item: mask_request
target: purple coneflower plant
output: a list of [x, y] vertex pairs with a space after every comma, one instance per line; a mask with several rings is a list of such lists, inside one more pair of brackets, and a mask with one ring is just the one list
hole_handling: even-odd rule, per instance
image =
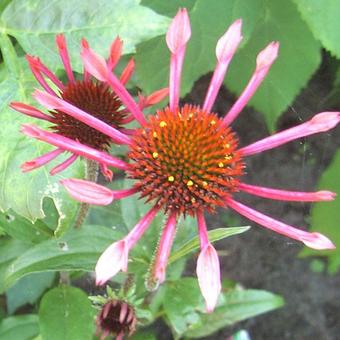
[[[241, 20], [236, 20], [219, 40], [216, 48], [217, 64], [202, 106], [185, 105], [179, 107], [179, 100], [181, 73], [187, 43], [192, 32], [186, 9], [180, 9], [170, 26], [166, 36], [166, 41], [171, 53], [169, 92], [169, 106], [159, 111], [153, 116], [145, 118], [139, 105], [135, 103], [120, 81], [111, 73], [110, 64], [86, 46], [83, 50], [82, 56], [86, 70], [101, 82], [109, 85], [130, 113], [137, 119], [141, 126], [128, 136], [122, 132], [112, 134], [113, 139], [129, 146], [128, 158], [131, 162], [126, 163], [120, 160], [111, 161], [111, 156], [101, 153], [98, 159], [100, 163], [124, 169], [129, 177], [135, 180], [134, 185], [129, 189], [114, 191], [92, 182], [76, 179], [66, 179], [61, 182], [75, 199], [91, 204], [108, 205], [114, 200], [137, 194], [149, 201], [154, 203], [152, 208], [123, 239], [113, 243], [103, 252], [96, 266], [96, 284], [103, 284], [121, 270], [126, 271], [128, 264], [128, 253], [145, 232], [157, 213], [166, 214], [167, 218], [159, 243], [151, 276], [156, 284], [164, 282], [167, 261], [175, 235], [177, 219], [182, 215], [190, 215], [196, 217], [201, 248], [197, 263], [197, 274], [200, 288], [206, 303], [207, 311], [213, 311], [221, 289], [219, 260], [216, 251], [208, 238], [204, 212], [212, 212], [218, 207], [228, 207], [251, 220], [271, 230], [301, 242], [314, 249], [331, 249], [335, 247], [327, 237], [315, 232], [311, 233], [283, 223], [252, 209], [234, 199], [234, 193], [241, 191], [269, 199], [291, 201], [326, 201], [334, 199], [334, 193], [328, 191], [308, 192], [287, 191], [250, 185], [240, 181], [245, 165], [244, 158], [279, 146], [295, 139], [332, 129], [337, 125], [340, 119], [340, 112], [327, 112], [319, 113], [310, 120], [298, 126], [285, 130], [247, 146], [239, 149], [237, 137], [230, 126], [245, 106], [265, 77], [278, 54], [279, 43], [272, 42], [258, 54], [254, 73], [244, 91], [223, 118], [218, 118], [211, 110], [229, 64], [242, 38], [241, 31]], [[39, 92], [39, 101], [51, 109], [61, 108], [61, 101], [49, 93]], [[34, 137], [40, 138], [40, 133], [27, 125], [24, 130]], [[99, 130], [104, 134], [108, 132], [104, 127]], [[88, 124], [98, 129], [89, 119]], [[87, 124], [87, 116], [82, 121]]]
[[[116, 94], [106, 83], [95, 79], [85, 69], [81, 80], [76, 78], [71, 66], [66, 40], [62, 33], [55, 37], [61, 60], [67, 76], [66, 85], [36, 57], [29, 55], [25, 55], [31, 70], [37, 81], [46, 92], [37, 90], [32, 94], [35, 99], [49, 110], [47, 114], [30, 105], [18, 102], [12, 102], [10, 106], [14, 109], [26, 115], [46, 121], [52, 124], [50, 128], [55, 132], [44, 131], [35, 126], [23, 125], [22, 130], [27, 135], [45, 141], [57, 148], [35, 159], [25, 162], [21, 168], [25, 172], [41, 167], [65, 152], [73, 154], [63, 162], [52, 169], [49, 174], [55, 175], [68, 167], [80, 156], [96, 161], [100, 166], [102, 173], [110, 180], [113, 173], [106, 166], [111, 165], [121, 169], [126, 169], [125, 164], [102, 151], [108, 151], [111, 141], [120, 144], [127, 144], [129, 138], [125, 135], [129, 132], [123, 128], [124, 124], [134, 119], [123, 106], [121, 101], [117, 95], [126, 92], [124, 86], [133, 74], [135, 66], [133, 58], [130, 60], [122, 72]], [[120, 59], [122, 51], [122, 40], [118, 37], [112, 43], [107, 63], [110, 73], [114, 70]], [[139, 108], [143, 108], [154, 104], [163, 98], [168, 94], [168, 89], [163, 89], [146, 98], [140, 95]], [[83, 39], [82, 44], [84, 50], [89, 48], [87, 41]], [[49, 93], [49, 101], [44, 97]]]

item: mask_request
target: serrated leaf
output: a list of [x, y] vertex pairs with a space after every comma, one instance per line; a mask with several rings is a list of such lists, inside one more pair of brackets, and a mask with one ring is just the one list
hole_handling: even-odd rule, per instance
[[90, 301], [85, 293], [81, 289], [69, 286], [61, 286], [51, 290], [45, 294], [41, 302], [39, 312], [39, 321], [42, 339], [47, 340], [90, 340], [93, 338], [94, 326], [93, 318], [94, 312]]
[[[182, 96], [190, 91], [194, 82], [202, 75], [213, 70], [216, 62], [215, 49], [217, 41], [227, 28], [235, 19], [243, 18], [243, 44], [231, 63], [225, 82], [227, 87], [238, 94], [242, 91], [253, 72], [257, 53], [273, 40], [279, 40], [281, 44], [279, 59], [275, 63], [268, 77], [261, 86], [251, 103], [258, 110], [264, 113], [269, 126], [273, 128], [276, 119], [282, 111], [286, 109], [317, 68], [320, 62], [320, 44], [316, 41], [290, 0], [285, 2], [285, 7], [280, 0], [267, 1], [259, 0], [254, 1], [242, 0], [221, 1], [217, 0], [208, 1], [198, 0], [190, 13], [192, 36], [189, 42], [184, 64], [181, 91]], [[165, 37], [161, 36], [138, 45], [136, 58], [137, 68], [137, 77], [143, 88], [148, 92], [167, 85], [169, 77], [169, 54], [165, 42]]]
[[26, 314], [28, 315], [23, 315], [10, 317], [3, 319], [0, 324], [0, 339], [7, 340], [30, 340], [39, 333], [38, 316], [33, 314]]
[[[219, 228], [208, 231], [209, 241], [212, 243], [225, 238], [245, 232], [251, 228], [247, 226], [245, 227], [241, 227]], [[169, 259], [168, 264], [170, 264], [180, 259], [190, 253], [200, 248], [200, 244], [199, 237], [195, 235], [195, 237], [183, 244], [180, 248], [173, 252]]]
[[300, 12], [303, 18], [307, 23], [316, 38], [321, 41], [321, 42], [325, 48], [338, 58], [340, 58], [340, 48], [339, 44], [340, 38], [340, 24], [339, 20], [340, 14], [340, 4], [338, 0], [293, 0], [297, 5]]
[[55, 41], [56, 34], [64, 32], [67, 39], [73, 68], [78, 71], [82, 71], [82, 65], [80, 57], [80, 42], [82, 38], [86, 38], [94, 49], [99, 53], [107, 55], [112, 41], [118, 34], [124, 42], [124, 53], [134, 52], [135, 45], [142, 41], [164, 33], [169, 22], [168, 18], [159, 15], [147, 8], [139, 5], [139, 0], [109, 0], [87, 1], [51, 0], [13, 0], [3, 13], [1, 17], [3, 31], [15, 37], [26, 52], [42, 57], [45, 63], [54, 70], [61, 66], [60, 60], [56, 50]]
[[47, 271], [74, 271], [78, 270], [89, 271], [93, 270], [98, 259], [101, 253], [113, 240], [117, 239], [116, 233], [109, 228], [96, 226], [85, 226], [80, 230], [71, 230], [59, 239], [48, 240], [40, 243], [23, 252], [12, 262], [6, 262], [6, 269], [3, 275], [4, 284], [0, 286], [0, 292], [9, 287], [17, 280], [31, 273], [35, 273]]
[[75, 163], [61, 175], [51, 176], [45, 167], [28, 173], [22, 173], [19, 166], [24, 162], [34, 158], [50, 150], [50, 146], [38, 141], [28, 138], [19, 132], [22, 123], [32, 122], [33, 120], [9, 108], [8, 104], [12, 101], [19, 101], [30, 103], [30, 94], [36, 85], [24, 60], [18, 58], [8, 37], [2, 33], [0, 37], [0, 46], [8, 71], [6, 79], [0, 85], [0, 123], [2, 127], [0, 131], [0, 210], [5, 211], [11, 208], [18, 214], [34, 222], [37, 218], [44, 219], [43, 202], [44, 197], [50, 197], [58, 211], [59, 215], [58, 225], [55, 232], [59, 235], [69, 227], [77, 210], [77, 203], [66, 194], [65, 190], [61, 189], [58, 183], [62, 177], [82, 177], [82, 165], [80, 161]]
[[[321, 202], [313, 204], [311, 212], [311, 232], [320, 232], [330, 238], [337, 248], [333, 250], [314, 250], [305, 246], [300, 254], [302, 256], [308, 256], [312, 255], [317, 256], [324, 255], [328, 257], [329, 261], [328, 266], [329, 272], [334, 273], [340, 268], [340, 241], [339, 222], [340, 200], [339, 195], [333, 202]], [[340, 179], [339, 175], [340, 171], [340, 151], [337, 151], [334, 159], [331, 164], [322, 175], [317, 187], [321, 190], [328, 189], [340, 194]]]

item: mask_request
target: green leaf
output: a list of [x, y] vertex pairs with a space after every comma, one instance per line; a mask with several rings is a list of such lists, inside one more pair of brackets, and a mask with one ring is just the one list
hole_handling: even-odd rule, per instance
[[0, 292], [13, 284], [17, 280], [31, 273], [35, 273], [47, 271], [66, 271], [79, 270], [90, 271], [94, 269], [95, 264], [103, 250], [112, 242], [117, 239], [116, 233], [108, 228], [96, 226], [85, 226], [79, 230], [71, 230], [59, 239], [48, 240], [40, 243], [23, 252], [12, 262], [6, 262], [6, 269], [3, 276], [4, 284], [0, 286]]
[[[228, 88], [235, 92], [239, 95], [250, 78], [255, 66], [256, 55], [273, 40], [279, 40], [281, 45], [279, 58], [275, 63], [267, 78], [257, 92], [250, 104], [260, 111], [264, 113], [269, 126], [273, 128], [276, 119], [282, 111], [286, 109], [317, 68], [320, 62], [320, 44], [316, 41], [290, 0], [286, 1], [284, 7], [280, 0], [265, 1], [233, 0], [227, 1], [213, 0], [209, 1], [197, 0], [190, 14], [192, 30], [192, 36], [189, 42], [185, 59], [181, 88], [182, 96], [190, 91], [194, 82], [202, 75], [213, 70], [216, 62], [215, 49], [217, 41], [231, 23], [238, 18], [243, 18], [243, 44], [231, 63], [225, 82]], [[143, 89], [148, 92], [167, 85], [169, 77], [169, 54], [165, 42], [165, 37], [161, 36], [138, 45], [136, 58], [137, 68], [137, 77]]]
[[188, 327], [188, 331], [183, 334], [190, 338], [200, 338], [214, 333], [220, 329], [233, 325], [240, 321], [274, 310], [283, 306], [284, 304], [282, 297], [266, 291], [251, 289], [246, 290], [235, 290], [222, 294], [223, 301], [213, 313], [209, 314], [202, 314], [200, 318], [199, 322]]
[[47, 227], [44, 222], [38, 219], [35, 223], [31, 223], [31, 222], [10, 210], [5, 213], [0, 213], [0, 226], [5, 230], [7, 234], [16, 239], [28, 242], [37, 243], [52, 237], [53, 235], [52, 230]]
[[238, 288], [228, 288], [220, 297], [219, 302], [214, 312], [210, 314], [206, 314], [203, 300], [198, 286], [197, 279], [191, 278], [183, 278], [176, 281], [166, 283], [166, 291], [163, 304], [166, 315], [166, 319], [170, 325], [176, 338], [183, 336], [190, 338], [194, 338], [207, 336], [222, 328], [232, 325], [240, 321], [266, 312], [280, 307], [284, 304], [281, 297], [265, 291], [257, 290], [241, 290]]
[[[215, 229], [208, 232], [209, 241], [212, 243], [225, 238], [235, 235], [240, 234], [250, 229], [248, 225], [247, 227], [241, 227], [221, 228]], [[173, 252], [169, 259], [168, 264], [170, 264], [174, 262], [192, 252], [200, 248], [199, 236], [196, 236], [190, 240], [182, 245], [177, 251]]]
[[257, 110], [263, 113], [270, 128], [274, 129], [276, 120], [279, 116], [289, 105], [304, 86], [318, 67], [321, 61], [320, 44], [316, 41], [297, 11], [296, 6], [292, 4], [290, 0], [286, 1], [284, 7], [281, 0], [266, 1], [266, 7], [262, 18], [258, 22], [252, 36], [242, 50], [236, 55], [226, 79], [226, 86], [238, 94], [242, 91], [250, 77], [255, 67], [255, 61], [257, 53], [261, 50], [270, 42], [275, 40], [280, 42], [279, 57], [274, 63], [264, 82], [259, 88], [252, 100], [250, 101], [250, 105], [254, 106]]
[[77, 210], [77, 203], [57, 184], [62, 177], [82, 177], [82, 166], [80, 161], [75, 163], [61, 175], [51, 176], [45, 167], [33, 171], [29, 173], [21, 173], [20, 164], [51, 150], [50, 146], [25, 136], [19, 132], [21, 124], [32, 122], [33, 120], [9, 108], [8, 104], [12, 101], [19, 101], [30, 103], [30, 94], [36, 85], [24, 61], [16, 55], [9, 38], [5, 34], [0, 34], [0, 47], [8, 71], [7, 76], [0, 84], [0, 123], [2, 127], [0, 131], [0, 210], [5, 211], [11, 208], [16, 213], [32, 221], [44, 218], [43, 201], [44, 197], [50, 197], [58, 211], [59, 215], [58, 226], [55, 226], [57, 235], [69, 227]]
[[55, 273], [49, 272], [42, 273], [32, 274], [23, 278], [17, 282], [14, 286], [7, 290], [6, 294], [7, 300], [7, 305], [8, 313], [11, 314], [18, 308], [26, 304], [34, 304], [42, 294], [45, 290], [51, 286], [55, 278]]
[[197, 0], [174, 0], [170, 1], [158, 0], [142, 0], [141, 5], [151, 8], [151, 9], [160, 14], [165, 15], [171, 17], [175, 16], [179, 8], [185, 8], [189, 11], [191, 10], [194, 5], [196, 1]]
[[109, 0], [87, 1], [51, 0], [13, 0], [3, 13], [1, 17], [3, 24], [2, 30], [15, 37], [26, 52], [40, 56], [48, 66], [55, 70], [61, 65], [55, 44], [55, 38], [56, 34], [64, 32], [67, 39], [73, 68], [78, 71], [82, 71], [82, 65], [80, 57], [80, 42], [82, 38], [86, 38], [94, 49], [99, 53], [107, 55], [112, 41], [118, 34], [124, 42], [124, 53], [134, 52], [135, 45], [142, 41], [164, 33], [169, 22], [168, 18], [159, 15], [149, 9], [139, 5], [139, 0]]
[[2, 320], [0, 324], [0, 339], [7, 340], [30, 340], [39, 333], [38, 316], [32, 314], [23, 315], [10, 317]]
[[[333, 202], [321, 202], [313, 204], [311, 214], [311, 227], [310, 231], [315, 232], [319, 232], [330, 238], [337, 248], [333, 250], [314, 250], [310, 248], [304, 247], [300, 255], [304, 257], [312, 255], [317, 256], [324, 255], [328, 257], [328, 269], [330, 273], [335, 273], [340, 267], [340, 241], [339, 222], [340, 200], [338, 196]], [[322, 175], [317, 187], [321, 190], [327, 189], [339, 193], [340, 191], [340, 179], [339, 175], [340, 171], [340, 151], [338, 151], [335, 156], [334, 160]]]
[[39, 312], [39, 321], [42, 338], [44, 340], [90, 340], [93, 338], [94, 326], [94, 319], [93, 321], [94, 312], [90, 301], [85, 293], [81, 289], [68, 286], [61, 286], [51, 290], [45, 294], [41, 302]]
[[322, 45], [329, 51], [338, 58], [340, 58], [340, 48], [339, 44], [340, 38], [340, 24], [339, 20], [340, 14], [340, 4], [338, 0], [293, 0], [297, 5], [300, 12], [303, 18], [307, 23], [316, 38], [321, 41]]

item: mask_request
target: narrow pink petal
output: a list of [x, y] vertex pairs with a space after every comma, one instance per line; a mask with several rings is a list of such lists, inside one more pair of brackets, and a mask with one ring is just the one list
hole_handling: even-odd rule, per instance
[[147, 107], [152, 106], [158, 103], [164, 99], [169, 93], [169, 88], [164, 88], [154, 92], [150, 95], [146, 97], [140, 94], [139, 97], [139, 107], [142, 109]]
[[123, 41], [118, 37], [117, 37], [112, 44], [110, 50], [110, 54], [108, 62], [108, 69], [112, 71], [118, 63], [122, 53]]
[[98, 261], [95, 268], [96, 278], [96, 284], [101, 285], [105, 284], [110, 278], [117, 274], [120, 270], [125, 271], [127, 270], [128, 262], [128, 254], [129, 248], [128, 250], [127, 242], [123, 239], [112, 244], [103, 252]]
[[[129, 233], [125, 238], [129, 248], [130, 249], [134, 246], [143, 235], [148, 228], [155, 216], [158, 212], [160, 208], [156, 206], [152, 208], [149, 211], [136, 225]], [[131, 191], [136, 189], [134, 189], [127, 189]]]
[[30, 64], [34, 64], [34, 68], [35, 67], [39, 70], [57, 86], [60, 90], [64, 90], [65, 86], [64, 85], [49, 68], [44, 65], [39, 58], [28, 55], [26, 55], [26, 57]]
[[212, 245], [208, 242], [201, 251], [197, 263], [197, 267], [196, 271], [201, 292], [205, 300], [207, 312], [212, 313], [217, 303], [218, 297], [221, 291], [220, 265], [218, 255], [216, 251]]
[[41, 111], [32, 106], [23, 103], [17, 102], [11, 102], [10, 105], [11, 108], [19, 112], [31, 117], [36, 118], [47, 121], [52, 122], [53, 122], [53, 118], [47, 115]]
[[191, 36], [191, 30], [189, 17], [186, 9], [181, 7], [178, 11], [171, 24], [170, 25], [166, 35], [166, 40], [168, 47], [173, 54], [175, 54], [182, 48], [186, 45], [189, 40]]
[[127, 303], [123, 303], [121, 307], [119, 318], [119, 321], [122, 325], [127, 315], [128, 311], [128, 307]]
[[228, 206], [247, 218], [265, 227], [278, 233], [299, 241], [303, 242], [307, 246], [314, 249], [333, 249], [336, 247], [334, 245], [328, 238], [321, 234], [316, 232], [310, 233], [286, 224], [282, 222], [276, 220], [259, 212], [248, 207], [230, 198], [226, 198], [225, 202]]
[[330, 201], [335, 199], [336, 194], [332, 192], [328, 191], [308, 192], [302, 192], [290, 191], [275, 189], [264, 187], [256, 186], [243, 183], [239, 183], [238, 187], [240, 190], [256, 196], [277, 200], [288, 201], [302, 201], [309, 202], [326, 201]]
[[48, 84], [44, 78], [41, 73], [41, 71], [38, 66], [39, 61], [38, 58], [30, 56], [31, 55], [26, 55], [26, 58], [28, 62], [32, 72], [35, 77], [41, 86], [49, 93], [53, 95], [56, 95], [54, 91], [52, 89]]
[[197, 218], [199, 235], [201, 247], [201, 249], [205, 248], [206, 246], [209, 242], [206, 224], [203, 212], [201, 211], [203, 210], [198, 210], [197, 213]]
[[191, 30], [189, 18], [186, 9], [179, 9], [168, 30], [166, 37], [166, 41], [169, 48], [171, 52], [170, 69], [169, 90], [169, 100], [170, 110], [175, 111], [178, 105], [180, 96], [180, 88], [182, 68], [186, 49], [186, 45], [191, 35]]
[[123, 71], [120, 77], [120, 82], [124, 85], [128, 82], [132, 75], [135, 69], [135, 62], [133, 58], [131, 58], [126, 66]]
[[51, 169], [50, 173], [52, 176], [63, 171], [67, 168], [73, 163], [76, 161], [79, 156], [77, 155], [71, 155], [70, 157], [63, 162], [52, 169]]
[[84, 123], [93, 128], [112, 138], [116, 143], [125, 144], [131, 144], [130, 138], [116, 129], [107, 124], [95, 117], [91, 115], [71, 104], [58, 97], [54, 96], [42, 91], [37, 90], [33, 93], [33, 97], [42, 105], [43, 105], [49, 109], [56, 109], [61, 111]]
[[280, 132], [249, 145], [239, 150], [243, 154], [241, 155], [247, 156], [255, 154], [274, 148], [291, 141], [299, 138], [308, 136], [316, 133], [323, 132], [327, 131], [335, 127], [340, 121], [340, 112], [324, 112], [316, 115], [310, 120], [304, 123]]
[[241, 32], [242, 24], [242, 20], [238, 19], [233, 23], [225, 33], [219, 40], [217, 44], [216, 49], [217, 64], [212, 78], [207, 92], [203, 107], [203, 110], [210, 111], [216, 99], [219, 90], [223, 81], [226, 72], [230, 62], [232, 58], [235, 53], [238, 46], [243, 38]]
[[104, 58], [97, 54], [90, 48], [88, 47], [88, 43], [83, 38], [82, 43], [82, 47], [81, 56], [86, 70], [96, 78], [101, 81], [106, 81], [108, 76], [109, 71], [108, 67]]
[[72, 69], [71, 65], [68, 51], [65, 36], [62, 34], [58, 34], [56, 37], [56, 42], [59, 52], [61, 59], [65, 69], [67, 75], [70, 82], [73, 83], [75, 82], [75, 78]]
[[24, 172], [28, 172], [32, 170], [40, 167], [46, 164], [54, 159], [62, 153], [65, 151], [63, 150], [58, 148], [41, 156], [34, 159], [26, 162], [21, 165], [21, 170]]
[[79, 179], [74, 178], [72, 179], [65, 179], [60, 181], [60, 182], [71, 196], [78, 201], [91, 204], [98, 205], [109, 205], [113, 201], [114, 197], [113, 193], [112, 193], [111, 189], [107, 188], [103, 186], [90, 181]]
[[27, 135], [36, 139], [41, 140], [50, 144], [84, 157], [97, 161], [99, 163], [103, 163], [126, 171], [129, 167], [127, 163], [108, 154], [104, 152], [99, 151], [95, 149], [58, 134], [45, 131], [33, 125], [23, 124], [21, 130], [21, 132]]
[[[138, 192], [139, 191], [138, 189], [133, 187], [133, 188], [117, 190], [112, 190], [111, 192], [113, 196], [113, 199], [116, 200], [128, 197]], [[158, 209], [156, 209], [156, 214], [158, 211]]]
[[113, 177], [113, 173], [107, 166], [107, 165], [102, 163], [101, 165], [100, 163], [100, 168], [101, 172], [104, 176], [106, 179], [107, 180], [111, 182]]
[[226, 115], [223, 120], [224, 124], [229, 125], [233, 122], [249, 101], [253, 95], [264, 79], [278, 55], [279, 43], [277, 42], [271, 42], [265, 49], [261, 51], [257, 57], [256, 64], [256, 68], [251, 78], [246, 87], [235, 103]]
[[168, 219], [168, 220], [162, 233], [156, 255], [156, 258], [152, 274], [154, 282], [157, 282], [156, 286], [164, 282], [165, 278], [166, 267], [175, 235], [176, 231], [176, 213], [172, 212]]

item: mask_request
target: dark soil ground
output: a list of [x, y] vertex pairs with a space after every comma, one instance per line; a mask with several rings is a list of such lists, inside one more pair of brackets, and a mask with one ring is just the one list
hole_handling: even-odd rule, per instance
[[[282, 295], [287, 303], [283, 308], [243, 322], [232, 329], [225, 329], [205, 339], [209, 340], [226, 339], [237, 329], [247, 329], [253, 340], [294, 339], [302, 340], [306, 339], [331, 340], [340, 339], [340, 274], [330, 276], [326, 273], [316, 273], [311, 271], [310, 266], [311, 258], [301, 259], [296, 257], [303, 245], [242, 219], [240, 225], [253, 225], [252, 229], [241, 236], [228, 239], [219, 243], [219, 249], [227, 250], [230, 255], [220, 258], [224, 278], [232, 279], [247, 287], [267, 290]], [[302, 190], [314, 190], [320, 176], [325, 168], [329, 165], [336, 150], [340, 145], [340, 130], [303, 139], [247, 159], [247, 174], [243, 180], [248, 183], [271, 187]], [[326, 56], [319, 70], [289, 109], [280, 118], [277, 125], [278, 131], [295, 125], [312, 117], [315, 113], [335, 109], [339, 110], [340, 100], [328, 100], [332, 85], [333, 77], [330, 58]], [[240, 201], [269, 215], [290, 224], [307, 228], [311, 204], [276, 202], [244, 195], [240, 196]], [[251, 109], [246, 109], [233, 126], [239, 137], [241, 146], [269, 135], [263, 116]], [[203, 77], [196, 85], [191, 95], [185, 99], [189, 102], [200, 103], [208, 85], [210, 77]], [[235, 99], [224, 89], [220, 95], [214, 110], [223, 113]], [[215, 215], [209, 225], [221, 225], [221, 216]], [[188, 270], [194, 269], [194, 264], [190, 263]]]

